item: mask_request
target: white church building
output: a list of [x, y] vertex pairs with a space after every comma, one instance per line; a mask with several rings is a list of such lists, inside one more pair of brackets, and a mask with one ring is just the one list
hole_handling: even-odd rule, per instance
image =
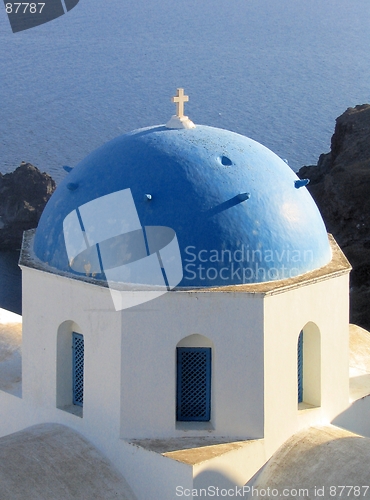
[[[315, 498], [314, 488], [335, 486], [335, 480], [355, 478], [359, 487], [370, 483], [368, 469], [370, 428], [368, 395], [370, 391], [370, 345], [367, 332], [354, 327], [351, 343], [349, 335], [349, 263], [335, 241], [326, 231], [320, 214], [305, 185], [282, 159], [255, 141], [230, 131], [194, 124], [184, 114], [185, 94], [178, 88], [176, 114], [164, 125], [137, 130], [108, 142], [71, 169], [48, 202], [37, 229], [24, 234], [20, 263], [23, 283], [22, 335], [16, 327], [19, 319], [2, 312], [0, 334], [0, 477], [5, 499], [44, 498], [169, 500], [202, 496], [251, 497], [251, 488], [282, 487], [308, 484], [310, 498]], [[335, 459], [340, 464], [331, 477], [323, 466]], [[323, 447], [323, 442], [348, 447], [344, 449]], [[283, 464], [290, 463], [289, 474]]]

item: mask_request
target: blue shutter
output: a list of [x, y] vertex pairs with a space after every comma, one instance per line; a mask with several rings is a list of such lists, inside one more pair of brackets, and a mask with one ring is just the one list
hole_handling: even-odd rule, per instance
[[84, 368], [84, 342], [83, 335], [77, 333], [73, 333], [73, 404], [83, 406], [83, 390]]
[[178, 421], [209, 421], [211, 412], [211, 348], [177, 348], [177, 408], [176, 412]]
[[297, 354], [298, 360], [298, 403], [301, 403], [303, 400], [303, 331], [301, 331], [298, 340]]

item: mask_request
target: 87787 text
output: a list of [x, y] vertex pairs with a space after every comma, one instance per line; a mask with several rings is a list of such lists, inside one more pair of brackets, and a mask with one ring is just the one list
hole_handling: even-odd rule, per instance
[[43, 9], [45, 5], [45, 3], [20, 3], [16, 2], [12, 3], [8, 2], [10, 3], [6, 3], [5, 8], [6, 6], [6, 12], [9, 14], [16, 14], [20, 13], [24, 14], [26, 13], [37, 14], [41, 14]]

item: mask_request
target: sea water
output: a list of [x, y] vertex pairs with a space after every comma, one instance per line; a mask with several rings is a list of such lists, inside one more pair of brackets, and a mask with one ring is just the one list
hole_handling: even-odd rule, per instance
[[[75, 8], [58, 19], [32, 29], [13, 34], [4, 8], [0, 4], [0, 173], [12, 171], [23, 161], [30, 162], [52, 175], [58, 183], [64, 176], [63, 165], [74, 166], [91, 151], [110, 139], [133, 129], [167, 122], [176, 109], [170, 100], [177, 87], [184, 87], [190, 99], [185, 108], [186, 114], [196, 123], [225, 128], [249, 136], [270, 148], [297, 170], [303, 165], [315, 164], [320, 154], [328, 151], [336, 117], [349, 106], [369, 102], [370, 1], [365, 0], [252, 0], [85, 0], [80, 0]], [[0, 307], [13, 294], [14, 303], [20, 303], [19, 273], [3, 272], [12, 267], [7, 256], [0, 257]], [[17, 292], [12, 292], [9, 284], [18, 280]]]

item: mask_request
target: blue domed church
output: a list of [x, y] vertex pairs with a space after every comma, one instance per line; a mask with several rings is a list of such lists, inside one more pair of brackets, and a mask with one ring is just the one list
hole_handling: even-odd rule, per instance
[[329, 423], [348, 407], [348, 278], [350, 266], [333, 238], [327, 233], [320, 214], [305, 185], [281, 158], [254, 140], [226, 130], [194, 124], [184, 113], [185, 92], [178, 88], [175, 114], [166, 124], [129, 132], [101, 146], [68, 172], [46, 206], [37, 230], [25, 233], [20, 264], [23, 276], [22, 397], [7, 394], [14, 417], [1, 416], [2, 435], [51, 422], [78, 434], [98, 449], [125, 479], [127, 498], [172, 500], [178, 496], [194, 497], [210, 486], [226, 489], [244, 486], [288, 438], [306, 427]]

